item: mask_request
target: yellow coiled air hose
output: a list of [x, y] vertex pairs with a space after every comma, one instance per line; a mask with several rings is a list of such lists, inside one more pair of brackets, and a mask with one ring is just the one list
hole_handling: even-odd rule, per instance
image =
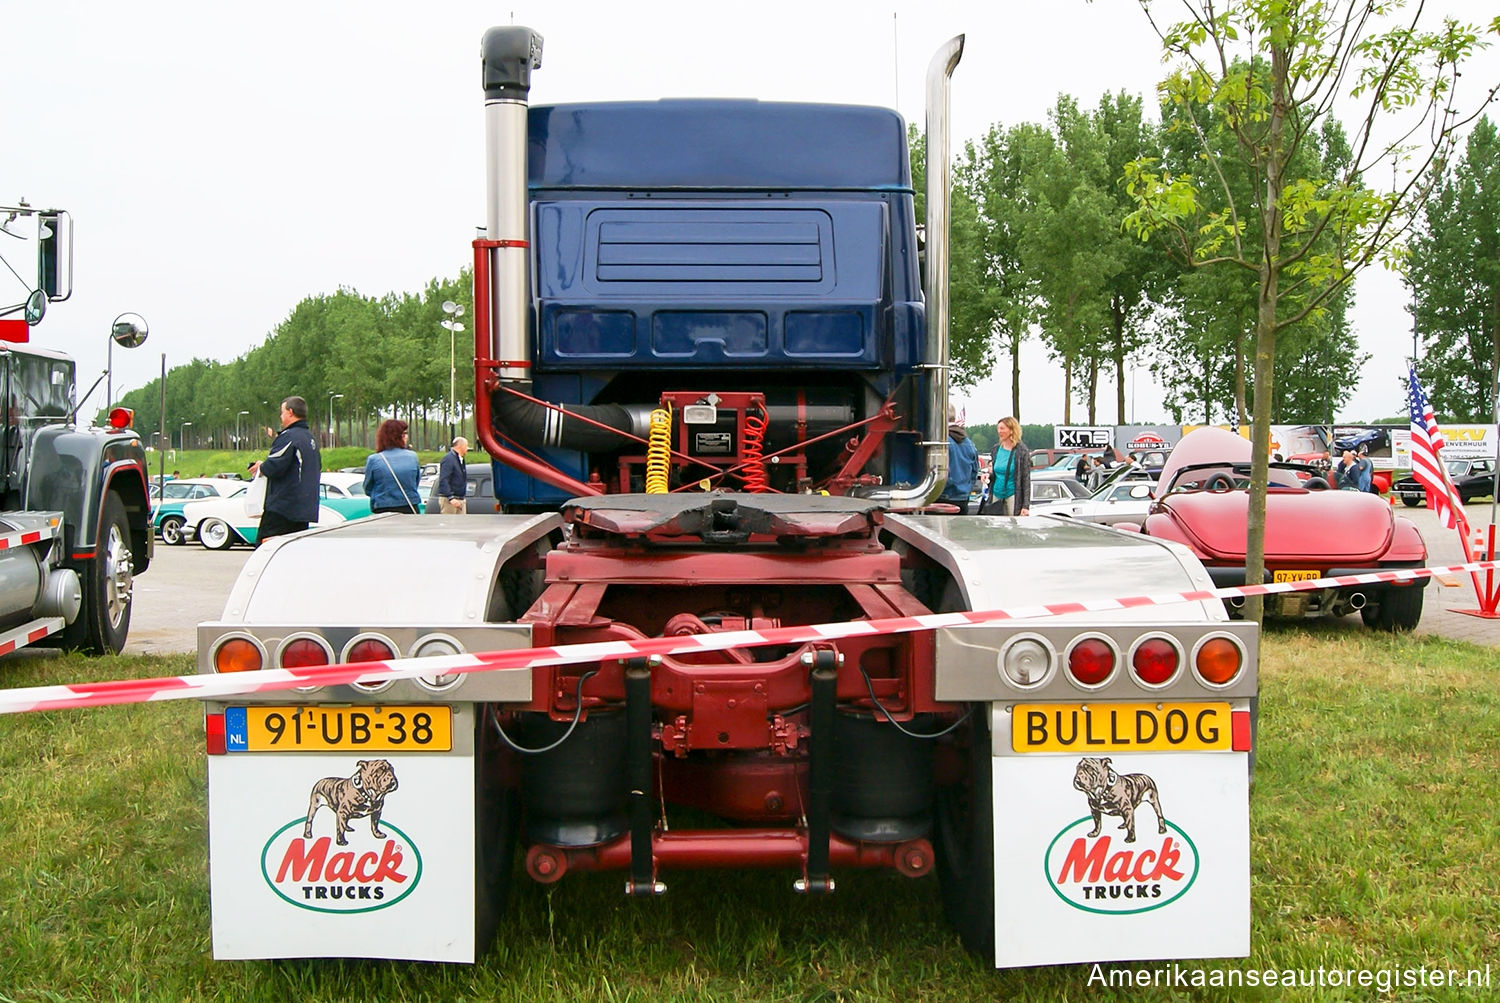
[[664, 494], [669, 492], [671, 437], [671, 411], [667, 408], [657, 408], [650, 413], [646, 463], [645, 488], [647, 494]]

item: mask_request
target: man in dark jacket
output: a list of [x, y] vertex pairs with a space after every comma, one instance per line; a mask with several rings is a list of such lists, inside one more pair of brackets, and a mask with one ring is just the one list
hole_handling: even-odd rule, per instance
[[[258, 535], [258, 542], [307, 529], [318, 517], [321, 456], [307, 423], [307, 406], [303, 397], [291, 396], [282, 401], [280, 415], [282, 430], [275, 437], [266, 459], [254, 465], [254, 470], [267, 478], [266, 498]], [[274, 432], [268, 426], [266, 433], [270, 437]]]
[[441, 514], [464, 514], [466, 510], [467, 479], [464, 458], [468, 449], [468, 440], [460, 435], [452, 441], [450, 449], [441, 460], [438, 487]]

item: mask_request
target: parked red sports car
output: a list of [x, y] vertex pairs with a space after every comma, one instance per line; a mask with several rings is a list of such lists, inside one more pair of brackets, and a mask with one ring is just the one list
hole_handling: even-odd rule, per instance
[[[1333, 490], [1314, 467], [1295, 463], [1271, 463], [1266, 514], [1265, 581], [1294, 581], [1424, 566], [1428, 552], [1412, 521], [1395, 515], [1387, 503], [1372, 493]], [[1186, 545], [1202, 561], [1219, 587], [1244, 584], [1251, 444], [1239, 434], [1207, 426], [1188, 433], [1174, 449], [1161, 476], [1157, 500], [1142, 529], [1146, 534]], [[1359, 610], [1366, 625], [1392, 630], [1411, 630], [1420, 621], [1425, 579], [1408, 584], [1375, 584], [1292, 592], [1266, 597], [1265, 615], [1292, 618], [1344, 615]], [[1243, 599], [1227, 602], [1232, 616], [1243, 606]]]

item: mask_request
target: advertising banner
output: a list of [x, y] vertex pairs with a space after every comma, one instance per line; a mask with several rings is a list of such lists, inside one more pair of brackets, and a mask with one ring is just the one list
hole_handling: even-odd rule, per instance
[[1175, 446], [1182, 436], [1182, 428], [1178, 425], [1122, 425], [1115, 428], [1114, 444], [1117, 449], [1126, 454], [1135, 453], [1168, 452]]
[[352, 753], [246, 753], [209, 756], [209, 854], [214, 958], [221, 959], [360, 957], [472, 963], [475, 951], [474, 759], [467, 753], [390, 754]]
[[[1248, 956], [1250, 943], [1250, 887], [1247, 752], [1154, 750], [1160, 743], [1136, 743], [1153, 751], [1113, 751], [1085, 746], [1067, 753], [998, 754], [993, 761], [997, 968], [1112, 960], [1177, 959]], [[1010, 714], [998, 708], [993, 716], [998, 752], [1008, 753]], [[1060, 738], [1072, 726], [1076, 737], [1088, 724], [1057, 722]], [[1194, 717], [1183, 714], [1184, 734], [1191, 739]], [[1174, 726], [1170, 713], [1158, 727], [1170, 731]], [[1102, 742], [1116, 723], [1103, 724]], [[1175, 748], [1193, 749], [1186, 741]]]
[[1080, 449], [1098, 451], [1109, 448], [1114, 444], [1115, 431], [1113, 426], [1078, 426], [1056, 425], [1054, 429], [1055, 449]]

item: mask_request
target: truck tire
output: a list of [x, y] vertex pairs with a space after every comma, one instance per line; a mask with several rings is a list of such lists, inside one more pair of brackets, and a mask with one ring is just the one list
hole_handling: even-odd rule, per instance
[[1421, 503], [1421, 499], [1408, 496], [1402, 496], [1403, 505], [1407, 507], [1418, 507]]
[[185, 542], [182, 529], [184, 522], [183, 518], [179, 516], [166, 516], [160, 524], [160, 532], [163, 543], [174, 546], [181, 545]]
[[217, 519], [208, 519], [199, 524], [197, 535], [199, 540], [205, 548], [212, 550], [227, 550], [231, 548], [236, 538], [234, 531], [224, 521]]
[[995, 926], [992, 765], [988, 703], [971, 704], [967, 774], [960, 783], [936, 789], [934, 832], [935, 863], [945, 914], [958, 933], [964, 947], [993, 965], [995, 954]]
[[113, 491], [105, 493], [101, 514], [100, 534], [94, 556], [81, 565], [75, 565], [82, 585], [83, 605], [75, 621], [63, 630], [63, 646], [93, 654], [118, 653], [123, 649], [128, 633], [133, 595], [133, 557], [130, 547], [131, 536], [123, 504]]
[[476, 958], [482, 956], [493, 940], [506, 908], [514, 870], [514, 857], [519, 835], [520, 803], [518, 789], [507, 785], [507, 778], [515, 772], [505, 760], [507, 753], [496, 733], [492, 706], [476, 705], [478, 720], [476, 740], [475, 798]]

